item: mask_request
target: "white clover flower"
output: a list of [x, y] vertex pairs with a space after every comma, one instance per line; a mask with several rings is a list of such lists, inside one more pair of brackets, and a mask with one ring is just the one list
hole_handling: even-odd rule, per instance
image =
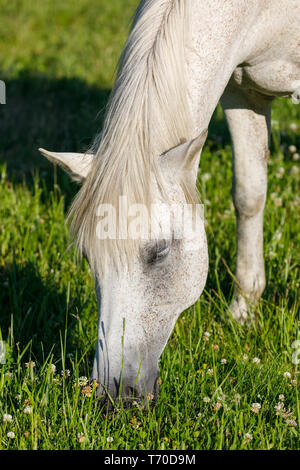
[[244, 436], [244, 437], [247, 441], [251, 441], [253, 438], [253, 437], [250, 433], [246, 433]]
[[293, 154], [294, 153], [298, 150], [297, 149], [295, 145], [290, 145], [288, 148], [289, 152]]
[[252, 362], [256, 364], [259, 364], [261, 362], [260, 358], [256, 357], [254, 357]]
[[280, 402], [278, 402], [278, 404], [274, 406], [275, 410], [276, 410], [276, 414], [277, 416], [281, 415], [281, 413], [285, 411], [284, 403]]
[[214, 411], [218, 411], [222, 406], [222, 403], [219, 401], [218, 401], [212, 405], [212, 407]]
[[109, 443], [113, 442], [114, 438], [112, 437], [107, 437], [107, 439], [106, 439], [108, 443]]
[[279, 399], [282, 403], [285, 399], [285, 396], [282, 394], [279, 395]]
[[213, 375], [214, 371], [213, 373], [213, 369], [207, 369], [207, 373], [206, 371], [207, 375], [211, 375], [209, 376]]
[[293, 165], [290, 170], [290, 174], [293, 175], [298, 175], [299, 173], [299, 168], [297, 166]]
[[14, 439], [16, 437], [14, 432], [12, 431], [11, 431], [7, 433], [7, 437], [11, 439]]
[[276, 230], [273, 235], [273, 239], [276, 241], [280, 241], [282, 237], [282, 233], [278, 230]]
[[291, 128], [289, 129], [293, 131], [293, 132], [297, 131], [298, 127], [297, 123], [293, 122], [292, 122], [289, 127]]
[[25, 414], [31, 414], [32, 412], [32, 406], [26, 406], [23, 411], [24, 411]]
[[206, 333], [205, 331], [203, 336], [205, 337], [203, 339], [206, 341], [208, 341], [211, 334], [210, 333], [206, 331]]
[[286, 170], [282, 167], [279, 167], [276, 173], [277, 178], [282, 178], [283, 174], [284, 176], [285, 171]]
[[258, 414], [261, 408], [261, 404], [259, 403], [253, 403], [251, 406], [251, 411], [254, 413]]
[[56, 372], [56, 368], [55, 364], [51, 364], [50, 366], [50, 370], [54, 375]]
[[222, 358], [220, 362], [222, 363], [220, 364], [226, 364], [227, 363], [227, 359], [226, 358]]
[[292, 159], [293, 157], [293, 161], [298, 161], [300, 158], [300, 154], [298, 153], [294, 153]]
[[25, 363], [25, 367], [28, 368], [29, 368], [33, 369], [35, 366], [36, 365], [34, 361], [30, 361], [27, 363]]
[[295, 427], [297, 426], [297, 423], [295, 419], [287, 419], [286, 422], [287, 425]]
[[283, 377], [284, 375], [284, 378], [290, 379], [291, 377], [291, 373], [289, 372], [284, 372]]
[[238, 393], [236, 393], [234, 397], [237, 401], [240, 401], [241, 399], [241, 395]]
[[208, 403], [212, 400], [210, 398], [206, 396], [206, 397], [203, 398], [203, 402], [206, 403]]
[[80, 443], [84, 443], [86, 440], [86, 438], [83, 433], [78, 433], [78, 440]]
[[66, 378], [70, 377], [71, 373], [69, 369], [64, 370], [66, 371], [62, 370], [61, 372], [61, 376]]
[[274, 199], [274, 203], [276, 207], [282, 207], [282, 198], [279, 197]]
[[3, 414], [3, 422], [12, 422], [13, 420], [13, 418], [11, 414]]
[[81, 386], [86, 386], [88, 384], [88, 380], [86, 376], [81, 376], [80, 378], [79, 376], [78, 383]]
[[206, 182], [207, 181], [210, 179], [211, 179], [211, 174], [209, 173], [203, 173], [201, 176], [202, 181]]

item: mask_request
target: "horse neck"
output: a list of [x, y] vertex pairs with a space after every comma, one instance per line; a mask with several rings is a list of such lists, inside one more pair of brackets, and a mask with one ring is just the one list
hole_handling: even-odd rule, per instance
[[198, 0], [194, 5], [194, 9], [191, 21], [191, 43], [188, 48], [187, 63], [190, 91], [189, 89], [190, 103], [194, 124], [195, 136], [202, 129], [207, 127], [219, 100], [235, 68], [244, 60], [248, 50], [247, 35], [259, 13], [259, 0], [230, 1], [226, 0]]

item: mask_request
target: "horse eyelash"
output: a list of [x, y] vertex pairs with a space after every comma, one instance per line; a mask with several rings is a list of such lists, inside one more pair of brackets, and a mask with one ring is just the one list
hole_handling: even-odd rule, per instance
[[156, 264], [158, 261], [162, 261], [166, 257], [170, 250], [170, 246], [166, 240], [162, 240], [155, 245], [156, 246], [151, 248], [151, 249], [147, 254], [147, 264], [152, 265]]

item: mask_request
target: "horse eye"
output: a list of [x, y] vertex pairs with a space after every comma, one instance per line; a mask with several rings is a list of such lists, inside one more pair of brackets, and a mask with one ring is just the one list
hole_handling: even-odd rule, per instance
[[147, 263], [150, 264], [156, 264], [162, 262], [168, 255], [170, 251], [170, 247], [167, 245], [166, 241], [161, 241], [163, 242], [158, 242], [153, 248], [152, 246], [150, 250], [146, 250], [148, 251], [147, 256]]
[[156, 255], [155, 262], [157, 262], [161, 261], [166, 258], [170, 251], [170, 247], [167, 247], [162, 250], [157, 252]]

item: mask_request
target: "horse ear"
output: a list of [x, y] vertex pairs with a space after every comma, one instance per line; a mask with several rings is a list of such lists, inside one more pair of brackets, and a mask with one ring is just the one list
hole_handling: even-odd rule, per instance
[[63, 153], [51, 152], [41, 148], [39, 150], [47, 159], [53, 163], [57, 164], [63, 168], [71, 177], [74, 181], [82, 182], [87, 176], [91, 168], [92, 163], [94, 155], [90, 154], [70, 153]]
[[207, 136], [208, 130], [206, 129], [195, 138], [189, 141], [179, 145], [167, 151], [167, 152], [160, 156], [160, 160], [163, 168], [167, 170], [170, 173], [169, 176], [176, 176], [181, 172], [185, 173], [187, 172], [192, 173], [196, 180], [197, 177], [198, 169], [200, 158], [200, 153], [202, 149]]

